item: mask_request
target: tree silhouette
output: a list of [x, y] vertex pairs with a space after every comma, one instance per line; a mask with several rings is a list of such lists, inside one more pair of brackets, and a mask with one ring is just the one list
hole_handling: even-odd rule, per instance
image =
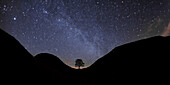
[[75, 67], [79, 67], [77, 68], [80, 69], [80, 67], [84, 67], [84, 64], [82, 60], [80, 59], [78, 59], [74, 62], [76, 62]]

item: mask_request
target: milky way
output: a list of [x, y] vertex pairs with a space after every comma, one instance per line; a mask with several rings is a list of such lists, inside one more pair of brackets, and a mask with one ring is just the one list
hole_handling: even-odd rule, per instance
[[[165, 34], [165, 29], [167, 29], [170, 22], [170, 0], [0, 0], [0, 28], [13, 36], [34, 56], [40, 53], [50, 53], [55, 55], [61, 59], [62, 61], [71, 66], [74, 66], [75, 61], [78, 57], [84, 61], [86, 66], [88, 66], [116, 47], [120, 45], [141, 39], [160, 35]], [[167, 31], [166, 30], [166, 35], [169, 35]]]

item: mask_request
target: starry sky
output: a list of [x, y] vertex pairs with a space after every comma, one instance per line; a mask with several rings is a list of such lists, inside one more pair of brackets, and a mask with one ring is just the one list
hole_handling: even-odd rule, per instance
[[75, 64], [75, 60], [79, 58], [83, 60], [86, 67], [90, 65], [116, 47], [121, 45], [142, 39], [151, 37], [156, 36], [166, 36], [170, 35], [170, 0], [0, 0], [0, 28], [16, 38], [30, 53], [34, 56], [40, 53], [49, 53], [59, 57], [62, 61], [68, 65], [73, 67]]

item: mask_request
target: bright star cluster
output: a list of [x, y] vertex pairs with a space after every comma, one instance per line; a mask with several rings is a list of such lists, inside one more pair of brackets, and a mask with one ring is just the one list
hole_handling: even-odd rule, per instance
[[[120, 45], [141, 39], [150, 37], [155, 36], [161, 35], [165, 32], [167, 28], [170, 23], [170, 0], [0, 0], [0, 28], [15, 37], [31, 54], [35, 56], [37, 54], [44, 52], [53, 54], [61, 59], [62, 61], [71, 66], [74, 66], [75, 61], [78, 57], [83, 60], [86, 66], [90, 65], [98, 59], [109, 52], [116, 47]], [[165, 33], [168, 35], [168, 32]]]

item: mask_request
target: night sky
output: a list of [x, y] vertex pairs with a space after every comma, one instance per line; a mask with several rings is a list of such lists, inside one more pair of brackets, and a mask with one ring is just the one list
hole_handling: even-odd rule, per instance
[[170, 0], [0, 0], [0, 28], [16, 38], [30, 53], [34, 56], [40, 53], [50, 53], [54, 55], [59, 57], [63, 62], [70, 66], [74, 66], [75, 60], [79, 58], [83, 60], [86, 66], [90, 65], [116, 47], [121, 45], [142, 39], [160, 35], [165, 36], [170, 35]]

